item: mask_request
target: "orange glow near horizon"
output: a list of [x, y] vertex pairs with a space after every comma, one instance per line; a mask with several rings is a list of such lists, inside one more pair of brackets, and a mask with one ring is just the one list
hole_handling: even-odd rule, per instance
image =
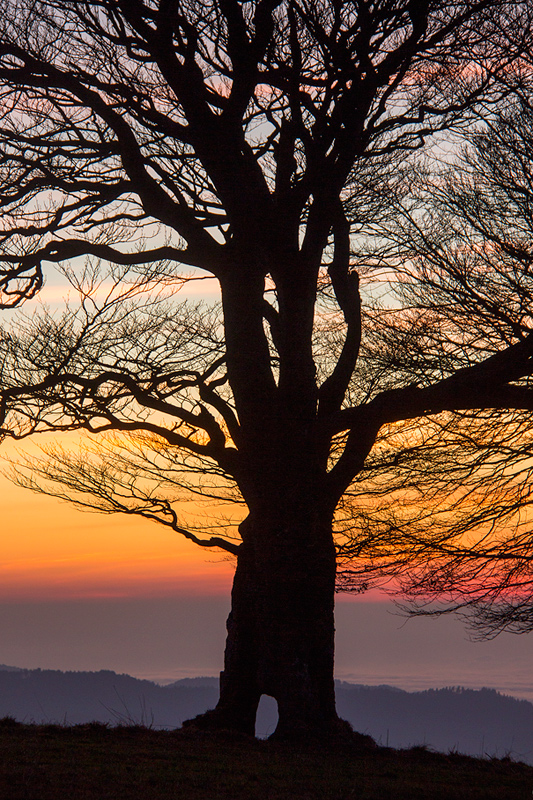
[[228, 595], [235, 565], [220, 552], [199, 547], [161, 525], [142, 519], [121, 514], [109, 515], [81, 512], [68, 503], [15, 486], [4, 477], [0, 477], [0, 491], [2, 498], [2, 536], [0, 544], [0, 598], [4, 600], [148, 597], [191, 595]]
[[[232, 557], [216, 549], [202, 548], [166, 527], [134, 515], [81, 512], [73, 504], [19, 487], [0, 474], [0, 490], [2, 517], [0, 544], [0, 602], [6, 602], [162, 598], [199, 596], [229, 598], [236, 561]], [[387, 599], [383, 592], [378, 589], [361, 594], [339, 593], [336, 601], [347, 602], [374, 602]], [[189, 511], [197, 520], [210, 509], [191, 503]], [[17, 448], [5, 441], [0, 456], [14, 456]], [[70, 444], [76, 441], [76, 434], [63, 434]], [[23, 451], [33, 451], [33, 445], [24, 442]], [[8, 462], [0, 462], [0, 468], [9, 466]]]
[[[90, 599], [163, 598], [186, 596], [229, 597], [234, 571], [234, 562], [219, 551], [202, 548], [157, 523], [121, 514], [107, 515], [79, 511], [68, 503], [15, 486], [4, 477], [0, 477], [0, 494], [2, 498], [2, 536], [0, 540], [0, 601], [40, 601]], [[386, 596], [378, 589], [362, 594], [337, 594], [337, 602], [373, 602], [387, 600]]]

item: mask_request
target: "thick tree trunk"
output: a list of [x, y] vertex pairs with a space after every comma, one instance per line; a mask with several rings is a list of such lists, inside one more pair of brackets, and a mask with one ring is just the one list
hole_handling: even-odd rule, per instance
[[219, 702], [215, 710], [190, 723], [198, 726], [231, 729], [254, 735], [257, 706], [262, 693], [274, 697], [278, 705], [279, 719], [274, 738], [328, 737], [347, 734], [350, 726], [338, 718], [335, 706], [333, 670], [334, 664], [334, 608], [335, 556], [330, 525], [321, 523], [317, 518], [292, 520], [290, 528], [282, 524], [282, 516], [277, 509], [268, 518], [248, 519], [244, 526], [245, 531], [232, 591], [232, 609], [229, 618], [224, 670], [221, 674]]
[[[279, 359], [278, 375], [273, 375], [271, 350], [264, 330], [264, 268], [249, 269], [250, 243], [248, 235], [242, 240], [242, 269], [233, 269], [221, 283], [227, 347], [227, 370], [239, 419], [237, 439], [240, 467], [237, 481], [250, 513], [241, 527], [242, 540], [232, 594], [224, 668], [220, 684], [220, 701], [215, 709], [190, 723], [198, 727], [233, 729], [253, 736], [260, 695], [271, 695], [278, 703], [279, 721], [274, 736], [292, 738], [339, 735], [351, 729], [336, 716], [334, 687], [334, 600], [336, 560], [332, 534], [333, 497], [327, 494], [327, 449], [318, 445], [316, 427], [317, 389], [312, 347], [313, 314], [321, 249], [315, 249], [318, 257], [305, 265], [292, 249], [279, 261], [285, 265], [276, 277], [278, 307], [271, 329]], [[278, 263], [271, 253], [255, 258], [258, 264]]]

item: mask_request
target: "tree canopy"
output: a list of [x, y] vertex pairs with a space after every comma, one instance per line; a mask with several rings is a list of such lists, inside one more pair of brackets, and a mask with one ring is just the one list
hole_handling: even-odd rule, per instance
[[[374, 480], [373, 535], [360, 562], [361, 574], [401, 574], [400, 587], [414, 603], [411, 608], [422, 613], [440, 613], [452, 609], [461, 610], [479, 635], [493, 635], [503, 630], [526, 632], [532, 629], [531, 441], [531, 411], [525, 404], [523, 409], [498, 407], [458, 412], [431, 419], [418, 434], [411, 427], [402, 442], [394, 430], [391, 444], [365, 466], [370, 475], [381, 474], [377, 487]], [[528, 88], [466, 136], [462, 151], [449, 167], [419, 181], [417, 200], [401, 207], [390, 233], [411, 266], [401, 286], [418, 318], [410, 333], [426, 369], [459, 358], [465, 363], [499, 351], [516, 341], [526, 342], [530, 334], [532, 309], [531, 246], [532, 223], [531, 92]], [[399, 369], [410, 370], [414, 358], [396, 349], [394, 357]], [[513, 392], [531, 388], [530, 374], [509, 382]], [[419, 497], [409, 504], [409, 511], [398, 512], [398, 499], [402, 497]], [[384, 353], [388, 346], [377, 333], [373, 340]], [[346, 572], [347, 583], [355, 572]]]

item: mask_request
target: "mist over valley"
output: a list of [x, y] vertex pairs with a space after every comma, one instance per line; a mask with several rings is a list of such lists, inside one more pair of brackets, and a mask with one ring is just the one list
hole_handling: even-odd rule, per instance
[[[476, 756], [501, 758], [507, 755], [517, 760], [533, 763], [533, 704], [486, 688], [477, 690], [454, 687], [411, 692], [390, 686], [368, 686], [336, 680], [336, 699], [340, 716], [348, 720], [357, 731], [371, 735], [379, 745], [400, 748], [423, 745], [442, 752], [454, 751]], [[21, 722], [73, 725], [96, 721], [113, 725], [143, 725], [157, 729], [179, 728], [183, 721], [214, 707], [218, 699], [218, 679], [214, 677], [185, 678], [164, 686], [108, 670], [89, 672], [29, 669], [0, 665], [0, 718], [10, 716]], [[276, 703], [272, 698], [262, 697], [255, 730], [259, 737], [265, 737], [274, 731], [277, 717]]]

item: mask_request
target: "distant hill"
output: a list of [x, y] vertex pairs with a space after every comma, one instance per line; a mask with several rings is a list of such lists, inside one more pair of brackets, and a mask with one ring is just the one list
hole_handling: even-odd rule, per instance
[[533, 764], [533, 703], [503, 695], [492, 689], [471, 690], [458, 687], [409, 692], [386, 686], [369, 687], [337, 682], [336, 696], [339, 714], [350, 721], [356, 730], [370, 734], [378, 743], [396, 748], [419, 744], [426, 744], [437, 750], [446, 752], [450, 750], [477, 756], [504, 756], [508, 754], [517, 759]]
[[96, 672], [68, 672], [35, 669], [37, 670], [0, 671], [0, 717], [11, 716], [23, 722], [42, 722], [65, 723], [71, 725], [91, 721], [108, 722], [112, 724], [131, 723], [150, 725], [159, 728], [178, 728], [183, 720], [196, 715], [216, 704], [218, 695], [217, 681], [213, 678], [207, 686], [174, 685], [170, 688], [160, 686], [152, 682], [105, 670]]
[[[533, 704], [500, 694], [492, 689], [475, 690], [456, 688], [409, 692], [388, 686], [372, 687], [337, 681], [336, 690], [339, 714], [351, 722], [356, 730], [370, 734], [380, 744], [398, 748], [424, 744], [445, 752], [452, 750], [473, 755], [503, 756], [508, 755], [533, 764]], [[29, 670], [0, 666], [0, 717], [12, 716], [21, 721], [65, 723], [71, 725], [95, 720], [115, 724], [143, 724], [159, 728], [173, 728], [216, 704], [218, 693], [217, 678], [200, 678], [184, 679], [165, 686], [108, 671], [92, 672], [66, 672], [46, 670]], [[277, 714], [275, 702], [270, 698], [263, 698], [259, 708], [257, 728], [258, 735], [265, 736], [274, 731]]]

